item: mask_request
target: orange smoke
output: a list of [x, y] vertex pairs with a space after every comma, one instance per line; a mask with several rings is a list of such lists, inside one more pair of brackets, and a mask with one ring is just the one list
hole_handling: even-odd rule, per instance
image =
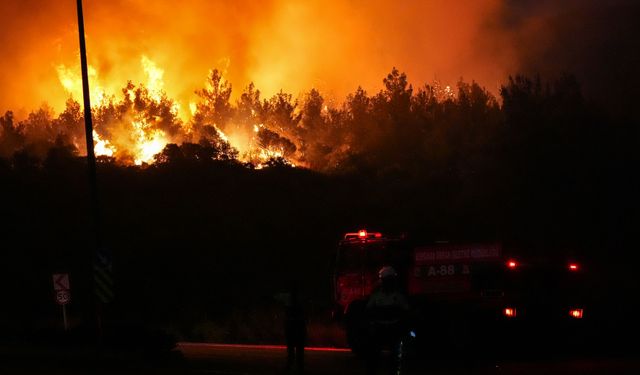
[[[461, 77], [471, 78], [494, 90], [512, 66], [509, 57], [487, 46], [496, 40], [488, 26], [502, 8], [499, 0], [471, 0], [459, 2], [431, 1], [418, 2], [362, 1], [225, 0], [221, 1], [195, 0], [181, 2], [167, 1], [120, 0], [110, 1], [84, 0], [89, 63], [92, 67], [92, 94], [98, 101], [102, 95], [117, 95], [129, 79], [135, 84], [144, 83], [150, 90], [163, 89], [181, 109], [181, 119], [189, 114], [189, 106], [195, 99], [194, 90], [200, 88], [210, 69], [217, 68], [235, 85], [234, 96], [252, 81], [268, 97], [282, 89], [295, 95], [312, 87], [320, 89], [326, 97], [341, 98], [361, 85], [371, 92], [380, 88], [380, 78], [393, 66], [398, 66], [417, 82], [455, 82]], [[27, 0], [18, 2], [3, 2], [0, 6], [6, 22], [0, 40], [5, 49], [0, 76], [4, 91], [0, 97], [0, 110], [13, 109], [18, 116], [46, 101], [56, 111], [62, 111], [70, 90], [76, 100], [80, 94], [67, 86], [77, 86], [78, 48], [74, 1]], [[162, 87], [152, 87], [151, 79], [164, 82]]]

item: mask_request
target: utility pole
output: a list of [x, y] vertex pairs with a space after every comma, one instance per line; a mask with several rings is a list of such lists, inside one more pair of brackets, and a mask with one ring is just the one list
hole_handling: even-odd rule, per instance
[[87, 59], [82, 0], [77, 0], [77, 14], [78, 20], [80, 53], [82, 76], [84, 110], [85, 130], [89, 178], [90, 200], [90, 207], [95, 238], [94, 246], [91, 256], [91, 260], [93, 275], [96, 320], [97, 338], [100, 343], [102, 336], [102, 312], [103, 304], [109, 303], [113, 296], [113, 282], [111, 276], [111, 256], [104, 246], [97, 178], [93, 136], [93, 127], [91, 109]]
[[90, 94], [88, 76], [88, 69], [86, 49], [82, 0], [77, 0], [77, 9], [79, 33], [80, 56], [81, 62], [84, 110], [85, 131], [90, 190], [91, 210], [93, 218], [96, 246], [98, 249], [102, 244], [102, 236], [100, 222], [100, 209], [97, 188], [96, 161], [94, 149], [92, 116], [91, 111]]

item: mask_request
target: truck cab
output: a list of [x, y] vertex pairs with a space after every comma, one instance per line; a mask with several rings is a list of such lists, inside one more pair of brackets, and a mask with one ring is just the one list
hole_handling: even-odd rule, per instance
[[410, 249], [405, 238], [384, 236], [379, 232], [368, 232], [364, 229], [360, 231], [346, 234], [338, 246], [333, 277], [334, 300], [342, 314], [348, 313], [353, 303], [360, 304], [367, 299], [377, 284], [377, 275], [380, 268], [386, 265], [392, 266], [399, 272], [402, 288], [406, 289], [407, 272], [410, 262]]

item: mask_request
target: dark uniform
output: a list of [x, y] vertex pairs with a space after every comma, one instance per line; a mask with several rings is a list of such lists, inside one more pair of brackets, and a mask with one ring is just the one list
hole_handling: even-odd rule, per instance
[[305, 312], [298, 298], [297, 288], [293, 288], [285, 305], [285, 318], [284, 327], [287, 350], [287, 369], [290, 370], [295, 362], [298, 373], [302, 373], [304, 368], [304, 349], [307, 334], [306, 325], [307, 321]]
[[399, 361], [399, 348], [402, 337], [405, 331], [406, 317], [409, 309], [409, 305], [406, 298], [397, 288], [395, 276], [386, 279], [382, 279], [382, 285], [375, 290], [370, 297], [366, 307], [366, 311], [369, 323], [369, 335], [370, 333], [368, 360], [368, 372], [373, 374], [377, 365], [381, 350], [386, 348], [390, 350], [391, 357], [390, 366], [390, 370], [393, 374], [400, 364]]

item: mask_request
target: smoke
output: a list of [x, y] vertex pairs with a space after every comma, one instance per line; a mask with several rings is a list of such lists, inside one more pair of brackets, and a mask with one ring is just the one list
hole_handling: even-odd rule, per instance
[[527, 74], [539, 74], [547, 78], [566, 73], [575, 75], [582, 84], [585, 94], [616, 115], [628, 115], [635, 105], [635, 93], [640, 83], [638, 68], [640, 64], [640, 25], [637, 21], [640, 17], [640, 3], [633, 0], [613, 0], [609, 1], [589, 0], [537, 1], [514, 1], [505, 8], [504, 26], [516, 53], [518, 71]]
[[[629, 1], [599, 2], [595, 1], [523, 1], [501, 0], [433, 1], [347, 0], [342, 1], [246, 0], [218, 0], [167, 1], [120, 0], [108, 1], [84, 0], [89, 61], [96, 71], [94, 81], [109, 93], [118, 94], [127, 81], [146, 82], [141, 56], [146, 56], [164, 71], [164, 90], [186, 108], [212, 68], [222, 69], [227, 79], [234, 83], [234, 97], [252, 81], [267, 97], [282, 89], [295, 95], [314, 87], [339, 100], [360, 86], [369, 91], [379, 90], [383, 76], [394, 66], [406, 72], [414, 84], [438, 81], [454, 84], [461, 77], [476, 81], [495, 93], [507, 76], [521, 70], [547, 72], [576, 71], [586, 79], [592, 79], [594, 68], [588, 57], [601, 56], [600, 50], [593, 51], [591, 41], [598, 35], [598, 47], [607, 46], [611, 38], [620, 38], [620, 33], [609, 34], [606, 29], [612, 20], [602, 18], [602, 9], [622, 9]], [[78, 71], [75, 1], [39, 0], [14, 0], [0, 3], [3, 25], [0, 37], [3, 54], [0, 64], [0, 110], [13, 109], [18, 116], [46, 102], [59, 112], [69, 95], [59, 83], [59, 66]], [[626, 18], [614, 20], [619, 24], [630, 20]]]
[[[117, 0], [108, 2], [84, 0], [89, 61], [96, 71], [96, 81], [109, 92], [118, 94], [127, 81], [146, 82], [139, 61], [144, 54], [164, 70], [165, 88], [169, 97], [188, 103], [196, 89], [201, 88], [211, 67], [226, 70], [226, 78], [235, 84], [235, 94], [252, 81], [268, 96], [282, 90], [296, 94], [314, 87], [339, 98], [361, 86], [372, 91], [380, 88], [382, 78], [394, 65], [405, 71], [414, 82], [430, 82], [436, 79], [454, 82], [462, 76], [479, 80], [494, 89], [511, 68], [508, 59], [496, 56], [487, 46], [485, 31], [487, 21], [499, 14], [500, 2], [496, 0], [452, 2], [329, 1], [296, 1], [274, 0], [259, 2], [244, 0], [209, 1], [195, 0], [182, 2], [168, 1]], [[57, 67], [62, 64], [70, 69], [78, 66], [75, 6], [74, 1], [29, 0], [2, 3], [0, 7], [5, 20], [1, 38], [6, 57], [2, 61], [0, 109], [31, 109], [45, 101], [59, 111], [68, 95], [58, 82]]]

